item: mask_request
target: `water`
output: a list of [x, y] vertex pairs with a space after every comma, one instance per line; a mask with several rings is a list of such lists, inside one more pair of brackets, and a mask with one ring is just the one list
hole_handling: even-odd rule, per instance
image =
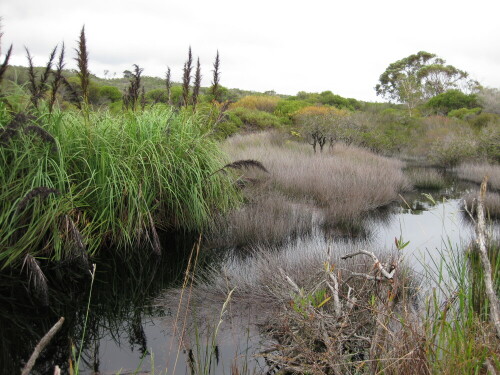
[[[188, 262], [187, 258], [196, 238], [163, 238], [165, 253], [159, 264], [154, 258], [140, 266], [103, 259], [98, 264], [87, 323], [81, 368], [83, 375], [98, 372], [102, 374], [133, 373], [137, 368], [147, 372], [154, 366], [157, 373], [190, 374], [189, 357], [194, 358], [196, 364], [207, 364], [211, 356], [214, 373], [229, 373], [232, 364], [242, 367], [245, 362], [255, 369], [265, 368], [263, 358], [252, 359], [253, 350], [261, 347], [262, 338], [256, 325], [263, 313], [258, 305], [233, 304], [228, 307], [220, 324], [224, 293], [210, 295], [190, 301], [197, 307], [187, 315], [177, 316], [179, 286]], [[67, 321], [48, 349], [38, 359], [35, 374], [51, 373], [56, 364], [66, 371], [72, 344], [78, 347], [83, 332], [90, 281], [67, 280], [63, 277], [51, 276], [50, 306], [40, 306], [36, 298], [27, 293], [27, 281], [14, 275], [13, 279], [3, 278], [0, 282], [0, 367], [4, 374], [18, 373], [21, 365], [28, 357], [41, 336], [63, 315]], [[405, 257], [416, 271], [422, 273], [431, 268], [438, 268], [443, 253], [462, 250], [473, 238], [473, 228], [461, 210], [459, 196], [472, 186], [454, 183], [431, 197], [421, 192], [407, 195], [399, 202], [384, 210], [382, 217], [375, 217], [367, 220], [370, 236], [363, 244], [371, 249], [394, 249], [394, 237], [401, 238], [410, 243], [403, 251]], [[287, 256], [301, 259], [302, 255], [293, 248], [324, 247], [329, 241], [320, 231], [311, 237], [301, 240], [300, 246], [289, 246]], [[202, 274], [204, 268], [221, 259], [221, 253], [211, 252], [199, 261], [197, 273]], [[233, 264], [235, 274], [251, 279], [251, 275], [240, 275], [252, 270], [251, 265], [246, 268]], [[189, 334], [181, 336], [174, 322], [186, 322]], [[205, 348], [216, 348], [216, 353], [204, 353]], [[219, 331], [216, 338], [213, 332], [218, 326]]]

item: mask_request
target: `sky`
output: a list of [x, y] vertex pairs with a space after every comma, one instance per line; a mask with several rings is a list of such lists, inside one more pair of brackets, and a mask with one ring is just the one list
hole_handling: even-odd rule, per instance
[[456, 67], [467, 72], [485, 86], [500, 88], [500, 23], [498, 19], [500, 4], [497, 0], [464, 1], [460, 0], [310, 0], [306, 1], [258, 0], [247, 1], [233, 0], [33, 0], [0, 0], [0, 15], [2, 22], [2, 59], [10, 43], [14, 45], [11, 65], [27, 65], [25, 45], [33, 56], [35, 65], [44, 65], [52, 48], [65, 42], [67, 68], [75, 68], [75, 50], [81, 27], [85, 25], [91, 73], [101, 77], [109, 70], [109, 76], [120, 77], [136, 63], [144, 70], [144, 75], [163, 77], [169, 65], [173, 81], [181, 81], [183, 65], [190, 45], [195, 59], [199, 57], [203, 76], [202, 87], [211, 85], [214, 56], [219, 50], [221, 61], [221, 84], [226, 87], [293, 95], [300, 91], [313, 92], [331, 91], [342, 96], [369, 101], [381, 101], [374, 89], [379, 77], [390, 63], [422, 50], [434, 53]]

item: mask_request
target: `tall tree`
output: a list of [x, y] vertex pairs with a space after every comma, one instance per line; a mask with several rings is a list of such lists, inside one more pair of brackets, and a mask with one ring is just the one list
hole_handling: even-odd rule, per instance
[[220, 89], [219, 91], [220, 85], [219, 86], [220, 80], [220, 64], [219, 51], [217, 50], [216, 58], [214, 63], [213, 78], [212, 85], [210, 89], [210, 93], [211, 93], [215, 101], [220, 101]]
[[189, 47], [188, 56], [188, 60], [185, 62], [183, 72], [183, 96], [184, 106], [187, 107], [189, 103], [189, 90], [191, 78], [192, 66], [192, 56], [191, 47]]
[[402, 103], [406, 105], [410, 114], [411, 115], [416, 106], [428, 99], [434, 96], [445, 92], [450, 89], [464, 88], [473, 86], [476, 82], [468, 79], [468, 73], [460, 70], [450, 65], [446, 65], [446, 61], [432, 53], [421, 51], [416, 54], [414, 54], [390, 64], [386, 70], [379, 78], [379, 83], [375, 88], [377, 94], [391, 100]]

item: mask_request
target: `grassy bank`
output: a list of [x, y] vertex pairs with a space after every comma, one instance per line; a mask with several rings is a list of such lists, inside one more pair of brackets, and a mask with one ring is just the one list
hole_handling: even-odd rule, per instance
[[3, 106], [1, 111], [0, 181], [0, 268], [21, 264], [27, 255], [58, 261], [81, 258], [94, 253], [103, 246], [114, 247], [124, 256], [139, 251], [142, 255], [161, 251], [157, 231], [170, 229], [199, 230], [206, 226], [212, 212], [229, 210], [237, 196], [231, 177], [226, 174], [210, 175], [226, 162], [218, 144], [207, 136], [208, 129], [202, 118], [167, 109], [157, 108], [137, 113], [128, 112], [118, 115], [111, 115], [107, 112], [37, 112], [35, 116], [19, 115], [12, 117]]

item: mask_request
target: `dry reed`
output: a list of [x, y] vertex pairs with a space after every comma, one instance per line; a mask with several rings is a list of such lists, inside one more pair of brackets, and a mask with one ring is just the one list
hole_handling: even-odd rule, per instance
[[[270, 173], [270, 186], [291, 199], [299, 201], [313, 201], [317, 207], [324, 209], [333, 215], [333, 221], [349, 221], [368, 211], [387, 204], [398, 199], [398, 193], [411, 187], [402, 171], [403, 165], [400, 161], [379, 156], [357, 147], [338, 144], [331, 151], [315, 155], [307, 145], [286, 141], [280, 144], [268, 132], [248, 135], [238, 135], [226, 141], [224, 147], [233, 159], [243, 159], [258, 160], [264, 164]], [[252, 172], [248, 172], [248, 177], [253, 177]]]
[[455, 170], [459, 178], [470, 181], [480, 184], [483, 179], [485, 175], [489, 176], [489, 184], [490, 188], [496, 190], [500, 190], [500, 165], [488, 164], [465, 163], [455, 168]]

